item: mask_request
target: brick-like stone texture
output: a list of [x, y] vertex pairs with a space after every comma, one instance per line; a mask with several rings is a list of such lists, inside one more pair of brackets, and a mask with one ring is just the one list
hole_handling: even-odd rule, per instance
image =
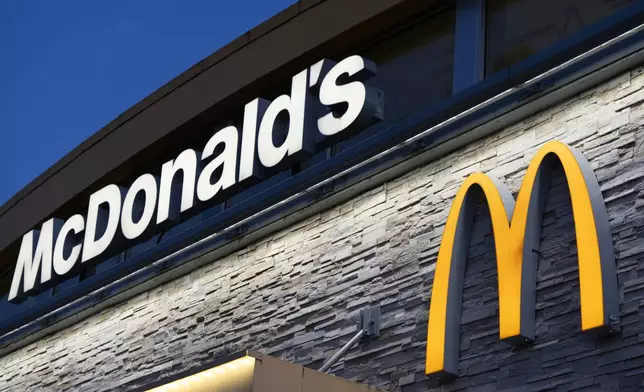
[[[359, 310], [368, 304], [382, 305], [382, 337], [356, 346], [333, 369], [334, 374], [392, 391], [530, 390], [534, 391], [611, 390], [634, 391], [644, 389], [644, 104], [644, 76], [639, 68], [478, 141], [332, 209], [312, 217], [174, 281], [111, 308], [0, 359], [0, 391], [125, 390], [162, 376], [192, 368], [214, 357], [248, 347], [316, 369], [355, 333]], [[577, 255], [569, 197], [561, 168], [551, 184], [543, 226], [538, 272], [537, 334], [535, 343], [516, 349], [498, 340], [497, 280], [489, 214], [480, 206], [470, 246], [462, 317], [460, 378], [433, 390], [424, 375], [426, 329], [435, 262], [443, 226], [454, 195], [467, 174], [480, 170], [505, 181], [513, 192], [518, 191], [526, 166], [543, 143], [554, 138], [578, 147], [589, 158], [601, 183], [610, 218], [619, 275], [622, 333], [617, 336], [599, 338], [580, 333]]]

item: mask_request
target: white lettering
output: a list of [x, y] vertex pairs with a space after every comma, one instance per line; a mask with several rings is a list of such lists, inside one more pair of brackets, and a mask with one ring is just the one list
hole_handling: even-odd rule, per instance
[[258, 165], [255, 165], [255, 160], [257, 154], [256, 143], [257, 123], [259, 118], [263, 117], [269, 103], [266, 99], [258, 98], [245, 105], [242, 133], [242, 140], [240, 152], [239, 183], [251, 178], [258, 179], [262, 177], [262, 171]]
[[[65, 275], [75, 266], [80, 254], [82, 243], [75, 238], [78, 234], [84, 230], [85, 223], [84, 219], [81, 215], [77, 214], [68, 219], [62, 227], [56, 241], [53, 257], [53, 266], [55, 273], [59, 276]], [[65, 259], [65, 254], [69, 255]], [[71, 231], [74, 235], [70, 236]]]
[[[368, 87], [358, 80], [344, 84], [339, 84], [338, 80], [344, 76], [349, 78], [354, 77], [360, 79], [375, 73], [375, 65], [371, 62], [364, 59], [360, 56], [354, 55], [343, 60], [333, 67], [326, 75], [321, 84], [319, 92], [319, 99], [322, 104], [331, 108], [331, 112], [318, 119], [317, 125], [321, 135], [332, 136], [350, 127], [362, 128], [377, 115], [380, 110], [378, 91]], [[338, 107], [342, 104], [347, 107], [343, 114], [337, 115]]]
[[[258, 156], [263, 166], [269, 168], [277, 166], [286, 155], [291, 156], [302, 151], [308, 151], [311, 147], [309, 141], [304, 132], [308, 112], [307, 101], [307, 73], [306, 69], [293, 77], [290, 97], [286, 95], [282, 95], [272, 101], [261, 120], [258, 137]], [[283, 112], [287, 112], [289, 117], [288, 126], [282, 121], [277, 121], [279, 115]], [[275, 136], [285, 136], [280, 145], [275, 145]]]
[[[238, 131], [233, 125], [220, 130], [209, 140], [204, 149], [202, 159], [208, 159], [215, 153], [215, 149], [221, 144], [223, 144], [223, 151], [218, 154], [212, 161], [205, 166], [199, 177], [197, 187], [197, 195], [200, 201], [204, 202], [212, 199], [218, 193], [222, 190], [232, 187], [236, 182], [236, 173], [238, 138]], [[218, 180], [212, 183], [212, 176], [216, 170], [221, 167], [221, 174]]]
[[[74, 215], [65, 222], [53, 218], [44, 223], [40, 230], [33, 230], [23, 236], [9, 297], [10, 301], [18, 302], [23, 298], [23, 294], [52, 279], [52, 265], [56, 276], [65, 275], [76, 269], [79, 257], [83, 262], [96, 258], [108, 250], [118, 239], [135, 240], [153, 229], [149, 226], [156, 215], [156, 225], [179, 221], [186, 211], [191, 215], [209, 206], [204, 204], [194, 208], [196, 202], [204, 203], [218, 201], [239, 185], [247, 186], [263, 178], [266, 174], [280, 170], [301, 156], [316, 152], [314, 143], [320, 142], [319, 150], [330, 145], [336, 135], [348, 136], [347, 130], [359, 130], [382, 118], [382, 92], [361, 83], [375, 72], [375, 64], [359, 56], [351, 56], [337, 63], [329, 60], [322, 60], [292, 77], [290, 94], [283, 94], [270, 102], [259, 97], [245, 104], [240, 134], [236, 126], [228, 126], [218, 131], [208, 140], [203, 152], [187, 149], [161, 166], [160, 174], [144, 174], [137, 178], [128, 190], [111, 184], [90, 195], [87, 216]], [[321, 113], [314, 100], [317, 95], [320, 104], [330, 110]], [[309, 130], [317, 125], [319, 133]], [[316, 123], [315, 112], [319, 117]]]
[[47, 283], [51, 278], [53, 240], [55, 235], [60, 229], [63, 221], [53, 218], [44, 222], [40, 230], [33, 230], [25, 234], [23, 237], [16, 266], [14, 272], [8, 300], [13, 302], [17, 302], [21, 300], [20, 291], [21, 282], [24, 294], [34, 289], [38, 283], [38, 274], [40, 270], [40, 283]]
[[[180, 213], [186, 211], [192, 207], [194, 203], [194, 196], [197, 173], [198, 154], [192, 148], [184, 151], [175, 159], [167, 162], [162, 166], [159, 193], [158, 209], [156, 222], [159, 224], [169, 219], [173, 221], [178, 221]], [[179, 199], [178, 193], [179, 183], [176, 177], [177, 171], [181, 171], [183, 175], [182, 187]]]
[[[103, 253], [110, 245], [116, 234], [119, 224], [119, 219], [122, 199], [123, 189], [115, 185], [111, 184], [94, 193], [90, 196], [84, 240], [82, 252], [82, 262], [85, 262]], [[102, 235], [97, 239], [97, 229], [104, 228]]]
[[[129, 189], [123, 203], [121, 215], [121, 228], [124, 236], [128, 239], [134, 239], [141, 235], [147, 228], [154, 215], [157, 198], [157, 182], [154, 176], [150, 174], [144, 174], [135, 180]], [[144, 202], [137, 201], [137, 196], [141, 191], [144, 195]], [[140, 216], [135, 223], [135, 214]]]

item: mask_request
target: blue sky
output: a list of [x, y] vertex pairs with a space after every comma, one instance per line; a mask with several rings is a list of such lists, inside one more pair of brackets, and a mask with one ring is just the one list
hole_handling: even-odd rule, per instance
[[97, 1], [75, 0], [48, 1], [44, 0], [1, 0], [0, 5], [0, 205], [80, 143], [128, 108], [186, 69], [243, 33], [296, 1], [292, 0], [255, 0], [233, 1], [209, 0], [122, 0]]

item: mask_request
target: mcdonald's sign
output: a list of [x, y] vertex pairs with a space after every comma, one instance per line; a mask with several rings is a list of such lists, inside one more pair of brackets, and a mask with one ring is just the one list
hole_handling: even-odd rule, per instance
[[520, 344], [534, 340], [536, 278], [538, 255], [535, 251], [539, 248], [541, 224], [553, 163], [560, 162], [566, 177], [571, 198], [578, 249], [582, 330], [616, 331], [619, 327], [619, 303], [614, 254], [608, 216], [598, 182], [589, 163], [581, 153], [566, 144], [552, 141], [541, 147], [529, 165], [515, 203], [513, 196], [504, 184], [481, 173], [470, 174], [457, 193], [448, 216], [439, 250], [430, 306], [427, 341], [426, 374], [434, 378], [450, 378], [458, 375], [461, 307], [464, 275], [468, 246], [477, 203], [482, 192], [489, 208], [495, 241], [498, 278], [500, 339], [513, 344]]

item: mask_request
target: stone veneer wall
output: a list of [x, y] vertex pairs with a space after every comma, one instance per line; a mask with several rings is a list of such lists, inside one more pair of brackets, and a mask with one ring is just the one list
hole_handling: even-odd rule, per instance
[[601, 184], [609, 211], [618, 267], [623, 332], [620, 336], [598, 339], [581, 334], [576, 249], [569, 198], [561, 172], [552, 183], [543, 228], [538, 278], [537, 337], [535, 344], [517, 349], [498, 341], [498, 307], [493, 247], [488, 213], [481, 207], [471, 245], [462, 319], [461, 377], [440, 390], [453, 391], [478, 386], [483, 391], [508, 389], [565, 390], [588, 387], [609, 390], [640, 390], [644, 385], [644, 76], [639, 68], [478, 141], [343, 204], [268, 237], [221, 260], [217, 260], [185, 276], [104, 311], [0, 359], [0, 391], [121, 390], [149, 381], [149, 374], [168, 374], [191, 368], [214, 356], [249, 348], [316, 368], [355, 333], [358, 310], [369, 304], [382, 304], [383, 315], [382, 336], [352, 349], [334, 369], [335, 374], [392, 391], [426, 390], [424, 371], [425, 340], [433, 272], [442, 229], [454, 195], [466, 175], [479, 170], [504, 180], [514, 193], [518, 190], [525, 168], [539, 146], [554, 138], [578, 147], [592, 163]]

